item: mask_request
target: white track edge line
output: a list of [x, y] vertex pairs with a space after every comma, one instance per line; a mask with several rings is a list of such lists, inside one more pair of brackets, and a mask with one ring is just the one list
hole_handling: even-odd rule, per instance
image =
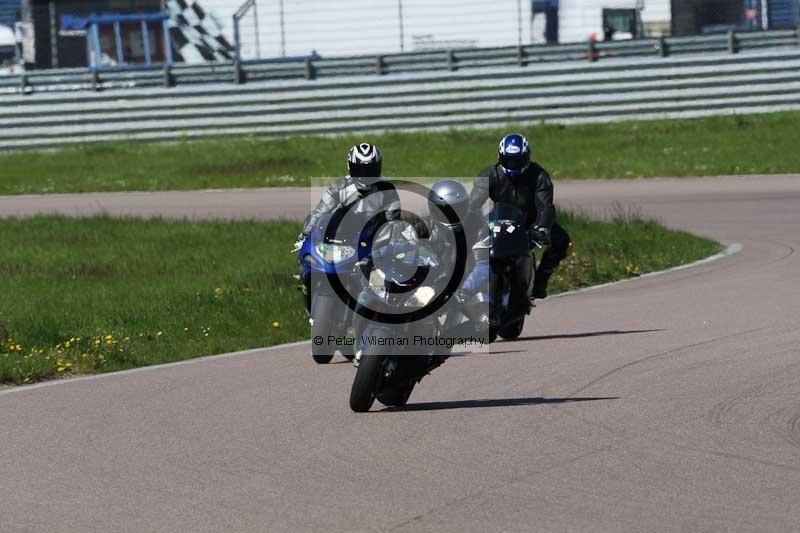
[[178, 361], [106, 373], [84, 376], [46, 381], [29, 385], [15, 386], [5, 390], [0, 391], [0, 396], [54, 386], [79, 382], [110, 378], [155, 370], [175, 367], [233, 357], [251, 355], [260, 352], [277, 350], [283, 348], [289, 348], [310, 343], [310, 340], [293, 342], [261, 348], [256, 348], [240, 351], [205, 356]]
[[[234, 352], [206, 356], [179, 361], [107, 373], [56, 380], [47, 381], [30, 385], [17, 386], [4, 390], [0, 390], [0, 396], [23, 392], [60, 385], [118, 377], [133, 374], [229, 358], [233, 357], [251, 355], [259, 352], [270, 351], [304, 345], [310, 343], [310, 340], [300, 341], [262, 348], [257, 348]], [[687, 269], [711, 263], [738, 253], [743, 249], [743, 245], [739, 243], [734, 243], [727, 246], [723, 251], [703, 259], [694, 262], [664, 270], [643, 274], [639, 276], [622, 280], [569, 291], [557, 294], [549, 298], [554, 299], [596, 290], [625, 283]]]
[[626, 283], [634, 282], [641, 279], [663, 275], [711, 263], [734, 255], [742, 251], [744, 247], [741, 243], [733, 243], [725, 247], [723, 251], [700, 260], [663, 270], [645, 273], [637, 276], [616, 281], [568, 291], [556, 294], [550, 297], [552, 299], [560, 298], [582, 293], [589, 292]]

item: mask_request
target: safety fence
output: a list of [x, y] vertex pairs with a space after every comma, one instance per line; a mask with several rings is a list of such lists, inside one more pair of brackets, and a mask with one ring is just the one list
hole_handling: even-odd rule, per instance
[[317, 80], [314, 84], [303, 80], [272, 80], [239, 85], [227, 83], [146, 88], [138, 87], [105, 92], [47, 93], [2, 96], [0, 149], [20, 149], [118, 140], [161, 141], [240, 135], [276, 136], [463, 127], [496, 127], [507, 124], [589, 122], [773, 111], [800, 108], [800, 48], [727, 54], [722, 53], [655, 58], [625, 58], [597, 63], [545, 62], [535, 69], [501, 66], [440, 72], [407, 73], [384, 76], [369, 74]]
[[143, 69], [132, 72], [88, 72], [83, 69], [71, 69], [36, 71], [0, 77], [0, 94], [27, 94], [39, 92], [92, 90], [97, 91], [138, 87], [169, 87], [218, 83], [243, 83], [286, 80], [311, 80], [368, 75], [406, 74], [508, 67], [533, 67], [548, 63], [572, 61], [601, 62], [623, 58], [671, 57], [692, 54], [726, 53], [730, 54], [775, 48], [800, 47], [800, 33], [796, 30], [780, 30], [706, 35], [682, 37], [553, 45], [534, 45], [492, 48], [466, 48], [390, 54], [373, 56], [287, 58], [213, 63], [198, 65], [167, 65], [159, 69]]

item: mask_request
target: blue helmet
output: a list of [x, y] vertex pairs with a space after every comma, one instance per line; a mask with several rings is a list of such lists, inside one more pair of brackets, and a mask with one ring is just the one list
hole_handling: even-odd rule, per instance
[[499, 159], [499, 163], [506, 175], [513, 176], [517, 176], [523, 173], [527, 169], [530, 164], [531, 156], [530, 146], [527, 139], [522, 134], [512, 133], [505, 136], [501, 141], [498, 149]]

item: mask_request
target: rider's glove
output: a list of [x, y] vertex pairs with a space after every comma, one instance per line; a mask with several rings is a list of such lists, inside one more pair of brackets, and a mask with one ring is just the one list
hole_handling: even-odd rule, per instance
[[453, 299], [460, 304], [464, 304], [468, 302], [472, 299], [472, 294], [468, 291], [463, 288], [459, 288], [453, 295]]
[[358, 267], [363, 274], [365, 278], [369, 279], [371, 273], [374, 267], [373, 257], [371, 255], [363, 258], [355, 263], [355, 266]]
[[547, 227], [535, 226], [530, 229], [529, 233], [532, 244], [537, 243], [542, 246], [548, 246], [551, 242], [551, 236], [550, 231]]
[[298, 237], [296, 241], [293, 246], [292, 253], [296, 253], [301, 249], [306, 237], [301, 233]]

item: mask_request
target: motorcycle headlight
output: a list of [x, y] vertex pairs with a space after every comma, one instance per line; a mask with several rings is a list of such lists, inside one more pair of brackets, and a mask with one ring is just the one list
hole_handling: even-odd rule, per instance
[[406, 300], [405, 307], [423, 307], [427, 305], [431, 302], [436, 294], [435, 288], [428, 286], [423, 286], [416, 289], [409, 300]]
[[321, 243], [317, 245], [317, 251], [327, 263], [337, 263], [348, 260], [354, 256], [356, 252], [355, 248], [350, 246]]

